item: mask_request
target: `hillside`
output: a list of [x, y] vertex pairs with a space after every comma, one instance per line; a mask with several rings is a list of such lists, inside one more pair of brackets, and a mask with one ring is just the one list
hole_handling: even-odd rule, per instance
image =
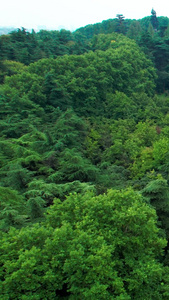
[[121, 17], [85, 27], [72, 32], [66, 30], [29, 32], [25, 28], [0, 36], [0, 115], [0, 192], [1, 197], [0, 228], [1, 243], [0, 290], [3, 300], [12, 299], [74, 299], [124, 299], [149, 300], [169, 298], [168, 284], [169, 280], [168, 248], [169, 230], [168, 216], [169, 212], [169, 174], [168, 167], [169, 145], [168, 127], [169, 121], [169, 26], [169, 18], [159, 17], [153, 14], [140, 20], [126, 20]]

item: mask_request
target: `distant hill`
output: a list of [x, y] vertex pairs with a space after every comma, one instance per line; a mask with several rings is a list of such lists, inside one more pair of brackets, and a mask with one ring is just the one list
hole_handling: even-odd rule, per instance
[[0, 35], [7, 34], [12, 31], [18, 30], [16, 28], [12, 27], [0, 27]]

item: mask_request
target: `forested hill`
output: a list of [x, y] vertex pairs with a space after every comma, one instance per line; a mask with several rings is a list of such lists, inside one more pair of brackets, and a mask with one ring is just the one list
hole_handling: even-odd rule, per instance
[[169, 19], [165, 17], [157, 17], [153, 9], [151, 15], [141, 20], [126, 20], [121, 14], [115, 19], [81, 28], [72, 33], [66, 30], [52, 31], [28, 32], [23, 28], [9, 34], [0, 36], [0, 81], [0, 237], [0, 292], [2, 300], [22, 299], [26, 300], [81, 299], [152, 300], [169, 299], [169, 263], [168, 258], [169, 220], [169, 98], [168, 94], [169, 86]]
[[[96, 43], [97, 35], [104, 34], [121, 33], [127, 37], [136, 41], [136, 42], [148, 58], [152, 60], [154, 65], [157, 70], [158, 77], [157, 86], [157, 92], [164, 92], [164, 90], [169, 88], [168, 81], [169, 75], [168, 77], [169, 45], [169, 18], [165, 17], [156, 17], [156, 12], [152, 9], [151, 16], [138, 20], [125, 19], [121, 14], [115, 19], [111, 19], [92, 25], [87, 25], [86, 27], [80, 28], [73, 32], [68, 31], [63, 29], [59, 31], [54, 31], [41, 30], [36, 33], [33, 29], [31, 33], [24, 28], [13, 31], [9, 34], [0, 36], [0, 60], [10, 60], [20, 62], [26, 65], [44, 58], [56, 58], [65, 54], [72, 55], [72, 54], [79, 55], [91, 51], [95, 51], [97, 47]], [[0, 82], [3, 83], [3, 75], [0, 73]], [[4, 66], [7, 75], [9, 74], [10, 70]], [[104, 46], [102, 44], [102, 50], [105, 50]]]

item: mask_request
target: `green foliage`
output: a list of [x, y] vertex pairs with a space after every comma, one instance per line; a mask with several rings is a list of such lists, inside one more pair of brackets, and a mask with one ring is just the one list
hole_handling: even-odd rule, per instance
[[23, 226], [25, 224], [27, 217], [27, 212], [25, 208], [24, 198], [20, 195], [19, 195], [17, 191], [10, 188], [4, 187], [0, 187], [0, 229], [4, 231], [8, 231], [10, 227], [10, 226], [19, 227]]
[[168, 186], [167, 181], [162, 178], [158, 178], [158, 179], [151, 181], [149, 183], [142, 191], [143, 195], [147, 197], [152, 205], [155, 207], [157, 214], [161, 223], [162, 228], [164, 229], [166, 234], [167, 240], [169, 239], [169, 223], [168, 219], [169, 207], [169, 190]]
[[164, 164], [166, 162], [168, 150], [169, 140], [166, 136], [164, 139], [164, 137], [162, 138], [158, 141], [155, 143], [154, 144], [153, 154], [154, 156], [155, 164], [160, 165]]
[[101, 193], [105, 192], [108, 188], [121, 189], [128, 186], [130, 183], [130, 172], [122, 166], [112, 165], [108, 163], [104, 162], [99, 166], [100, 168], [100, 175], [97, 181], [97, 186], [96, 184], [97, 190], [100, 194]]
[[[72, 33], [66, 30], [54, 31], [27, 32], [24, 28], [0, 37], [0, 178], [0, 210], [0, 235], [2, 242], [0, 246], [1, 259], [0, 270], [0, 293], [3, 300], [12, 299], [93, 299], [133, 299], [140, 300], [169, 299], [168, 282], [169, 269], [160, 263], [168, 264], [167, 244], [169, 236], [168, 211], [168, 183], [169, 175], [168, 157], [169, 136], [168, 58], [168, 29], [169, 19], [163, 17], [157, 18], [152, 10], [152, 16], [137, 20], [127, 20], [121, 15], [116, 19], [84, 27]], [[161, 95], [155, 94], [155, 90], [165, 94]], [[163, 260], [163, 248], [166, 254]], [[167, 243], [163, 238], [165, 234]]]
[[93, 166], [92, 165], [88, 160], [84, 158], [73, 148], [74, 149], [67, 149], [61, 153], [60, 157], [59, 158], [59, 162], [58, 171], [49, 176], [49, 179], [56, 183], [66, 182], [70, 182], [75, 180], [79, 180], [83, 182], [91, 181], [95, 180], [96, 177], [98, 172], [97, 168]]
[[140, 22], [135, 20], [136, 21], [133, 21], [130, 25], [127, 33], [127, 37], [131, 38], [132, 39], [137, 40], [137, 39], [140, 34], [142, 29], [141, 26]]
[[63, 30], [59, 31], [48, 31], [42, 30], [36, 34], [33, 29], [31, 33], [22, 28], [12, 32], [8, 35], [4, 35], [0, 37], [0, 41], [1, 57], [5, 59], [18, 61], [27, 65], [42, 58], [47, 57], [56, 57], [59, 55], [69, 54], [76, 49], [76, 43], [72, 34], [70, 31]]
[[44, 212], [43, 208], [45, 204], [45, 201], [40, 197], [35, 197], [33, 198], [29, 198], [29, 200], [27, 202], [28, 211], [30, 216], [31, 220], [34, 220], [43, 216], [43, 210]]
[[95, 197], [92, 193], [88, 193], [83, 196], [79, 194], [70, 195], [63, 203], [58, 199], [48, 211], [46, 222], [42, 225], [37, 224], [31, 227], [23, 228], [19, 231], [11, 229], [8, 235], [3, 235], [0, 247], [1, 257], [1, 294], [4, 299], [8, 298], [13, 299], [21, 297], [39, 299], [43, 298], [52, 299], [56, 296], [58, 300], [64, 296], [71, 299], [115, 299], [163, 299], [162, 279], [163, 271], [162, 265], [158, 262], [157, 257], [162, 254], [162, 249], [166, 245], [166, 241], [158, 235], [159, 230], [156, 225], [156, 217], [155, 210], [145, 203], [141, 195], [130, 189], [123, 191], [111, 190], [106, 194]]
[[[40, 30], [37, 34], [33, 29], [30, 33], [24, 28], [16, 30], [7, 35], [0, 35], [0, 59], [20, 62], [27, 65], [40, 59], [47, 58], [56, 58], [59, 56], [77, 54], [82, 54], [91, 50], [94, 51], [98, 49], [106, 50], [110, 45], [111, 40], [113, 47], [117, 45], [117, 40], [122, 41], [125, 39], [124, 35], [136, 41], [149, 58], [150, 57], [158, 70], [158, 79], [157, 90], [161, 92], [168, 88], [167, 78], [168, 78], [168, 50], [167, 28], [169, 23], [169, 19], [166, 17], [157, 17], [153, 8], [150, 16], [137, 20], [124, 19], [123, 15], [119, 14], [116, 19], [110, 19], [93, 25], [89, 25], [79, 29], [72, 33], [63, 29], [59, 31], [52, 31]], [[5, 69], [2, 68], [1, 81], [2, 83], [6, 74], [12, 75], [11, 69], [7, 67], [5, 63]], [[102, 41], [100, 41], [99, 35], [102, 35]], [[110, 38], [112, 34], [117, 38]]]
[[[118, 35], [101, 35], [97, 38], [96, 45], [96, 49], [101, 49], [102, 51], [91, 52], [80, 56], [75, 56], [75, 55], [60, 57], [56, 60], [43, 60], [31, 65], [28, 70], [31, 74], [33, 73], [40, 80], [43, 75], [45, 79], [42, 91], [47, 100], [47, 103], [56, 107], [57, 106], [62, 110], [72, 107], [79, 115], [98, 115], [103, 114], [106, 109], [109, 116], [113, 106], [107, 102], [108, 95], [115, 94], [117, 90], [122, 93], [124, 100], [125, 98], [125, 94], [128, 96], [135, 92], [144, 92], [150, 95], [154, 93], [154, 81], [156, 77], [152, 64], [146, 58], [136, 45], [135, 42], [130, 40], [125, 37], [119, 38]], [[134, 103], [132, 101], [128, 109], [130, 114], [132, 114], [133, 109], [136, 110]], [[103, 44], [105, 48], [103, 49], [101, 45]], [[116, 93], [115, 99], [117, 99], [117, 95]], [[118, 114], [114, 116], [118, 118]]]
[[130, 119], [131, 117], [132, 116], [136, 114], [136, 104], [133, 100], [133, 99], [129, 97], [122, 92], [117, 92], [114, 94], [107, 95], [106, 104], [106, 111], [107, 117], [112, 118], [117, 120], [120, 119]]

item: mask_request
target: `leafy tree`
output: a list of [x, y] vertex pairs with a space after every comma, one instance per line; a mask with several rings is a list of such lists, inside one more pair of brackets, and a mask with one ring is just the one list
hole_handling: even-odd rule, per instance
[[58, 170], [49, 177], [49, 179], [56, 183], [66, 182], [70, 182], [75, 180], [79, 180], [82, 182], [86, 182], [95, 180], [97, 176], [98, 171], [96, 167], [94, 166], [85, 158], [73, 148], [74, 149], [65, 149], [61, 154], [59, 159], [59, 163]]
[[[165, 299], [163, 292], [167, 293], [163, 288], [163, 275], [165, 270], [157, 258], [161, 255], [166, 243], [165, 239], [159, 237], [159, 230], [156, 225], [157, 220], [155, 210], [144, 201], [140, 194], [131, 189], [121, 191], [111, 190], [106, 194], [95, 197], [91, 192], [84, 195], [77, 194], [71, 195], [63, 202], [57, 199], [48, 211], [46, 222], [41, 225], [37, 224], [31, 227], [23, 228], [19, 231], [11, 229], [8, 235], [3, 234], [0, 247], [1, 257], [1, 294], [3, 298], [9, 297], [13, 299], [20, 297], [27, 299], [55, 298], [60, 299], [64, 297], [68, 299], [112, 299]], [[168, 280], [165, 273], [165, 283]]]
[[166, 180], [159, 176], [159, 178], [155, 180], [149, 182], [149, 183], [142, 191], [143, 195], [147, 197], [152, 205], [155, 207], [157, 214], [161, 223], [161, 227], [164, 229], [166, 234], [167, 240], [169, 239], [169, 223], [168, 219], [169, 207], [169, 190], [168, 185]]
[[123, 92], [119, 92], [117, 90], [115, 94], [108, 94], [107, 96], [105, 108], [106, 113], [107, 117], [112, 118], [115, 120], [122, 119], [130, 119], [131, 115], [133, 116], [136, 112], [136, 105], [133, 100], [134, 99], [127, 97]]
[[127, 38], [128, 37], [132, 39], [136, 40], [138, 39], [140, 35], [142, 30], [141, 27], [140, 22], [135, 20], [135, 21], [130, 24], [127, 34]]

